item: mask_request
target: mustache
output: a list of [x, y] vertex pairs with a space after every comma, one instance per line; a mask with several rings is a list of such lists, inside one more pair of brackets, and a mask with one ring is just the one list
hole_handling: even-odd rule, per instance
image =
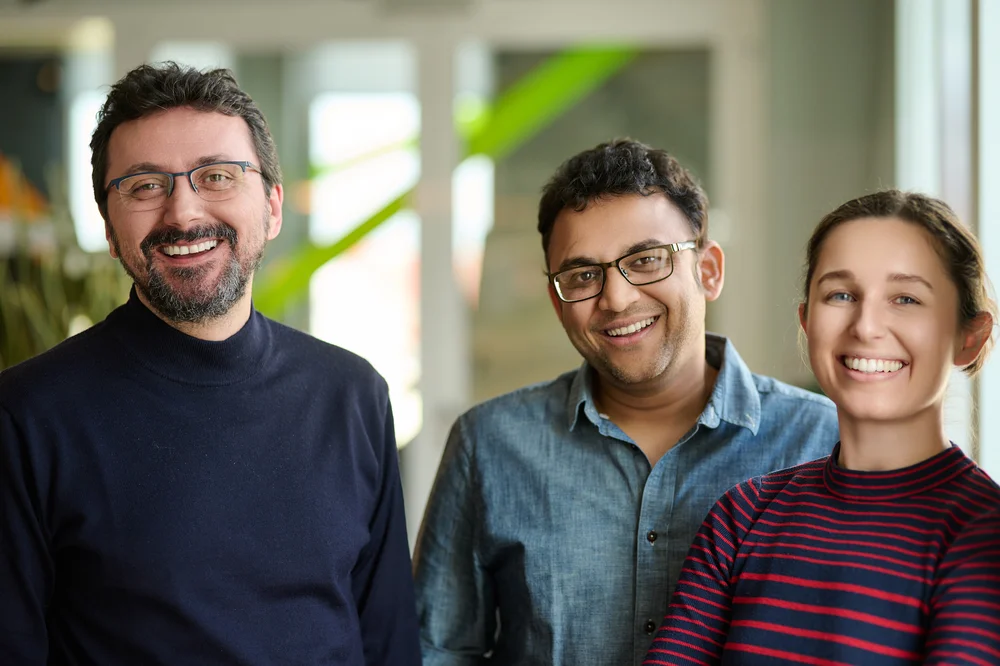
[[237, 232], [231, 226], [220, 224], [195, 227], [183, 230], [177, 228], [152, 230], [140, 244], [140, 249], [147, 258], [151, 255], [152, 248], [158, 246], [176, 244], [180, 242], [196, 242], [201, 240], [218, 238], [229, 242], [231, 246], [235, 246], [237, 242]]

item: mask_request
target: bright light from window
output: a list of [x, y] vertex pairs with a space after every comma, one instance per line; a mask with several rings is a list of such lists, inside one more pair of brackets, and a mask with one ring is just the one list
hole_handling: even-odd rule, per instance
[[484, 156], [478, 155], [466, 159], [456, 168], [453, 178], [453, 212], [454, 216], [453, 251], [456, 275], [464, 295], [474, 308], [478, 302], [484, 248], [486, 237], [493, 225], [494, 203], [494, 165], [492, 160]]
[[[405, 211], [386, 221], [378, 230], [313, 274], [310, 291], [310, 329], [315, 336], [364, 356], [387, 380], [394, 411], [397, 441], [401, 447], [418, 435], [422, 422], [422, 406], [418, 385], [420, 377], [419, 340], [419, 220], [413, 212]], [[419, 175], [419, 158], [414, 141], [419, 131], [419, 106], [413, 94], [330, 93], [318, 97], [310, 107], [311, 160], [317, 173], [310, 188], [310, 235], [316, 243], [332, 243], [413, 186]]]
[[94, 252], [107, 250], [104, 225], [95, 201], [92, 180], [91, 153], [89, 145], [92, 133], [96, 127], [96, 117], [106, 95], [99, 91], [82, 92], [74, 98], [69, 109], [68, 170], [69, 204], [78, 242], [83, 251]]

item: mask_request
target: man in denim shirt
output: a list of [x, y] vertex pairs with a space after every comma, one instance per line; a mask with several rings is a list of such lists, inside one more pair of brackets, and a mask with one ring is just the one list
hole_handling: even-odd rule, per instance
[[835, 410], [827, 399], [751, 373], [728, 340], [705, 332], [705, 302], [717, 299], [723, 287], [724, 259], [720, 246], [707, 238], [707, 198], [688, 172], [665, 152], [622, 139], [584, 152], [565, 162], [545, 187], [539, 210], [539, 225], [549, 273], [549, 291], [557, 316], [585, 363], [577, 370], [489, 401], [462, 415], [452, 429], [424, 519], [416, 555], [416, 577], [424, 666], [593, 664], [622, 666], [641, 663], [659, 624], [692, 539], [717, 497], [746, 478], [827, 455], [838, 439]]

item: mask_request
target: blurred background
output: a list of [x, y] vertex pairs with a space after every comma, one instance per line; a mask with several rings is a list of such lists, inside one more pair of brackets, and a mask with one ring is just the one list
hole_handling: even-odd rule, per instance
[[[562, 160], [609, 138], [626, 135], [672, 152], [702, 180], [712, 202], [709, 232], [727, 251], [725, 294], [709, 308], [709, 328], [730, 337], [753, 370], [815, 389], [797, 342], [796, 314], [806, 239], [822, 215], [849, 198], [889, 185], [944, 197], [980, 236], [995, 280], [1000, 272], [1000, 0], [296, 0], [270, 1], [0, 0], [0, 369], [32, 356], [99, 320], [126, 297], [129, 283], [108, 253], [91, 186], [89, 139], [108, 85], [139, 63], [169, 59], [199, 67], [229, 66], [271, 122], [285, 176], [284, 226], [255, 282], [255, 303], [264, 313], [367, 357], [390, 382], [412, 542], [453, 419], [473, 403], [574, 368], [580, 362], [550, 308], [535, 215], [540, 188]], [[975, 383], [955, 374], [948, 402], [948, 434], [1000, 477], [1000, 366], [995, 357]]]

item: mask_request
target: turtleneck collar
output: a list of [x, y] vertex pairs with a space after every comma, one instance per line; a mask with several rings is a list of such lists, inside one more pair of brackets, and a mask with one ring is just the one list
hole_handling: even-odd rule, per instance
[[836, 496], [846, 499], [868, 501], [883, 501], [899, 499], [927, 491], [949, 481], [975, 466], [974, 462], [954, 443], [950, 448], [928, 459], [909, 467], [888, 471], [862, 471], [848, 470], [838, 466], [836, 462], [839, 458], [840, 446], [839, 442], [824, 466], [824, 481], [827, 489]]
[[272, 350], [272, 333], [265, 318], [253, 308], [248, 322], [236, 333], [223, 341], [207, 341], [185, 334], [163, 321], [140, 301], [133, 286], [127, 302], [112, 312], [106, 319], [106, 324], [134, 359], [154, 373], [176, 382], [195, 385], [214, 386], [233, 384], [251, 377], [265, 364]]

